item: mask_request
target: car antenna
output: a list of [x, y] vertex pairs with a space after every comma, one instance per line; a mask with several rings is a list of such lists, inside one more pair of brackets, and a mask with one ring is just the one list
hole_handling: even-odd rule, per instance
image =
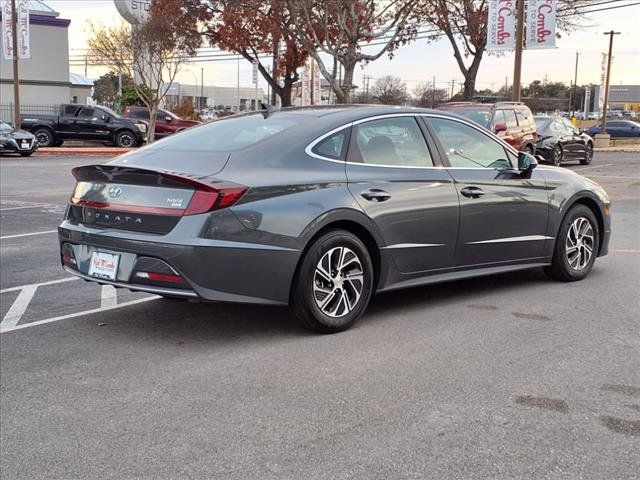
[[273, 113], [280, 110], [279, 108], [269, 104], [268, 103], [260, 102], [261, 104], [262, 110], [262, 114], [265, 119], [267, 118]]

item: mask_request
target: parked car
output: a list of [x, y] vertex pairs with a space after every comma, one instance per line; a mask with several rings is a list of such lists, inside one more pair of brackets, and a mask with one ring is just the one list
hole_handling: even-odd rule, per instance
[[610, 234], [610, 200], [601, 186], [569, 170], [537, 165], [535, 156], [517, 151], [477, 124], [447, 112], [399, 107], [343, 105], [237, 115], [195, 128], [119, 157], [109, 163], [77, 167], [72, 170], [77, 182], [58, 232], [63, 269], [83, 279], [176, 298], [291, 306], [304, 326], [322, 332], [336, 332], [350, 327], [362, 316], [373, 293], [526, 268], [544, 267], [549, 276], [566, 282], [586, 278], [597, 257], [607, 254]]
[[34, 135], [27, 131], [23, 130], [17, 130], [7, 123], [0, 121], [0, 154], [17, 153], [23, 156], [30, 156], [36, 151], [38, 146]]
[[61, 104], [57, 115], [28, 115], [23, 118], [21, 126], [35, 135], [39, 146], [59, 146], [68, 139], [100, 141], [122, 147], [135, 147], [144, 144], [147, 127], [146, 122], [124, 118], [107, 107], [75, 104]]
[[464, 116], [495, 133], [501, 138], [516, 149], [528, 152], [532, 154], [535, 152], [536, 136], [536, 125], [530, 109], [525, 104], [517, 102], [500, 102], [493, 104], [485, 104], [469, 102], [454, 102], [441, 105], [438, 109]]
[[[168, 110], [159, 110], [156, 116], [155, 134], [155, 138], [159, 139], [191, 127], [201, 124], [202, 122], [191, 120], [184, 120]], [[126, 118], [138, 119], [148, 121], [150, 117], [148, 107], [126, 106], [122, 114]]]
[[537, 127], [538, 142], [536, 144], [536, 154], [541, 155], [555, 166], [559, 166], [563, 161], [572, 160], [579, 160], [581, 164], [590, 164], [593, 157], [593, 139], [588, 135], [580, 132], [570, 121], [565, 118], [559, 117], [552, 117], [536, 116], [535, 120]]
[[[614, 120], [606, 122], [606, 132], [613, 138], [640, 137], [640, 123], [629, 120]], [[586, 133], [592, 137], [597, 134], [602, 132], [602, 124], [597, 124], [587, 129]]]

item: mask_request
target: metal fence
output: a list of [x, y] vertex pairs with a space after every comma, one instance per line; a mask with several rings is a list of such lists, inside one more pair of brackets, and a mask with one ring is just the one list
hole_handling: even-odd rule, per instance
[[[58, 104], [20, 104], [20, 113], [23, 118], [31, 114], [41, 114], [45, 115], [50, 114], [57, 114], [59, 106]], [[14, 103], [0, 103], [0, 120], [13, 124], [14, 116]]]

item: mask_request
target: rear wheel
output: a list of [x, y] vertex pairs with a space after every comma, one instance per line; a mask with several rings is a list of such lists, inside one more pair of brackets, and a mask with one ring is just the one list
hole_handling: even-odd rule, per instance
[[125, 148], [130, 148], [136, 146], [136, 142], [135, 135], [130, 131], [126, 130], [118, 133], [115, 139], [115, 143], [118, 147]]
[[553, 165], [556, 166], [560, 166], [562, 162], [563, 158], [563, 152], [562, 147], [558, 144], [556, 144], [553, 149], [551, 156], [551, 160]]
[[306, 252], [292, 288], [291, 305], [297, 317], [303, 326], [311, 330], [322, 333], [334, 333], [348, 329], [362, 316], [369, 302], [373, 289], [374, 276], [371, 258], [364, 244], [352, 233], [342, 230], [332, 230], [319, 237]]
[[589, 274], [595, 262], [599, 247], [599, 234], [598, 225], [594, 213], [587, 207], [583, 205], [576, 205], [570, 209], [565, 217], [558, 233], [551, 266], [544, 268], [547, 275], [554, 279], [566, 282], [581, 280]]
[[580, 164], [587, 165], [591, 163], [593, 158], [593, 145], [592, 143], [588, 143], [585, 147], [585, 151], [584, 158], [580, 160]]
[[44, 147], [49, 147], [54, 145], [55, 141], [53, 134], [50, 129], [44, 128], [39, 128], [33, 133], [39, 146]]

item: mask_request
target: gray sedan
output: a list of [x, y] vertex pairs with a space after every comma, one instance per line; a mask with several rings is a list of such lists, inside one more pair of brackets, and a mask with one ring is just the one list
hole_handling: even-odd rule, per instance
[[605, 191], [597, 184], [568, 170], [538, 165], [535, 156], [516, 151], [488, 131], [463, 118], [440, 111], [374, 106], [340, 106], [284, 110], [236, 116], [199, 126], [120, 157], [107, 164], [74, 168], [77, 183], [58, 233], [64, 270], [85, 279], [174, 298], [289, 305], [305, 327], [327, 333], [348, 329], [362, 316], [373, 293], [540, 266], [552, 279], [576, 282], [588, 275], [597, 257], [607, 254], [610, 232], [610, 201]]

